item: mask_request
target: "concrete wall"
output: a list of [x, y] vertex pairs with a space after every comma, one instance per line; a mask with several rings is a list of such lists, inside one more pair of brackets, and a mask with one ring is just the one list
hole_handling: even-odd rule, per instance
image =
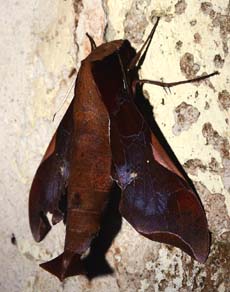
[[[126, 291], [230, 291], [230, 160], [230, 133], [229, 129], [230, 115], [229, 71], [230, 67], [229, 48], [230, 30], [230, 5], [228, 0], [214, 0], [207, 2], [187, 0], [176, 1], [144, 0], [86, 0], [30, 1], [23, 0], [1, 2], [0, 32], [1, 119], [0, 124], [1, 141], [0, 146], [1, 158], [0, 200], [2, 208], [0, 215], [1, 234], [0, 239], [0, 291]], [[210, 257], [205, 265], [196, 263], [178, 249], [151, 241], [142, 237], [125, 222], [120, 233], [108, 253], [108, 260], [115, 270], [113, 275], [96, 279], [89, 283], [84, 277], [73, 277], [62, 283], [37, 266], [42, 262], [59, 254], [63, 247], [64, 227], [60, 223], [41, 244], [34, 243], [29, 229], [27, 208], [28, 194], [32, 178], [50, 139], [71, 99], [71, 92], [53, 122], [53, 115], [61, 105], [76, 76], [67, 77], [74, 66], [78, 68], [80, 60], [89, 53], [89, 45], [85, 35], [86, 30], [93, 36], [98, 44], [102, 42], [120, 38], [128, 38], [136, 48], [140, 47], [151, 29], [156, 15], [162, 16], [149, 52], [141, 72], [141, 77], [155, 80], [174, 81], [219, 70], [221, 74], [199, 85], [193, 84], [173, 88], [171, 94], [166, 94], [162, 88], [146, 85], [144, 89], [154, 107], [154, 116], [178, 158], [194, 182], [206, 210], [213, 241]]]

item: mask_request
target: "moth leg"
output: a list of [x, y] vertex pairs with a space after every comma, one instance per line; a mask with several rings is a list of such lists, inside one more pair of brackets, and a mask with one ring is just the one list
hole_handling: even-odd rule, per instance
[[[170, 87], [163, 87], [163, 91], [164, 90], [167, 95], [168, 93], [171, 94], [171, 90]], [[167, 90], [168, 88], [168, 92]]]
[[135, 92], [136, 83], [137, 84], [145, 84], [145, 83], [163, 87], [164, 88], [168, 88], [183, 84], [195, 82], [203, 80], [211, 77], [215, 75], [219, 75], [219, 73], [220, 72], [216, 71], [212, 73], [207, 75], [202, 76], [195, 78], [192, 79], [175, 82], [168, 82], [170, 83], [159, 81], [149, 80], [145, 79], [139, 80], [134, 80], [132, 86], [133, 92]]
[[97, 47], [95, 42], [93, 38], [87, 33], [86, 34], [86, 35], [88, 38], [90, 42], [91, 46], [91, 52]]
[[[141, 48], [134, 57], [130, 63], [128, 67], [129, 70], [132, 70], [136, 66], [135, 70], [136, 69], [138, 71], [142, 65], [146, 56], [147, 52], [154, 34], [155, 32], [160, 19], [158, 16], [155, 24], [148, 37]], [[143, 55], [141, 57], [141, 55], [143, 51]]]

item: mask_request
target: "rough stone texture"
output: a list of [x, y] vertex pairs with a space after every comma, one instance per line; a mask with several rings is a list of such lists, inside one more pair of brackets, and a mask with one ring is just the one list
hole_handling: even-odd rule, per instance
[[202, 39], [200, 34], [199, 33], [195, 33], [194, 36], [194, 42], [198, 44], [202, 42], [201, 41]]
[[[0, 213], [1, 231], [0, 243], [1, 253], [0, 291], [109, 291], [113, 292], [152, 291], [230, 291], [230, 192], [229, 119], [228, 92], [230, 60], [229, 55], [229, 0], [203, 2], [199, 1], [125, 0], [117, 1], [113, 0], [51, 1], [22, 1], [13, 2], [3, 1], [1, 5], [0, 18], [1, 41], [0, 46], [1, 106], [2, 118], [0, 123], [1, 137], [1, 165], [0, 198], [2, 209]], [[140, 236], [125, 221], [122, 229], [108, 253], [108, 260], [115, 270], [113, 275], [96, 279], [90, 283], [82, 277], [69, 278], [63, 283], [39, 268], [38, 264], [59, 254], [63, 247], [64, 233], [64, 225], [56, 226], [43, 242], [38, 244], [33, 241], [28, 225], [27, 202], [31, 180], [48, 143], [71, 98], [71, 93], [53, 121], [53, 115], [61, 105], [76, 76], [68, 77], [71, 71], [89, 51], [89, 43], [85, 35], [86, 31], [95, 37], [96, 43], [101, 43], [104, 37], [108, 40], [129, 37], [138, 48], [150, 31], [156, 15], [162, 16], [141, 72], [142, 78], [157, 80], [172, 81], [180, 80], [218, 69], [221, 74], [211, 79], [212, 87], [207, 83], [183, 85], [172, 89], [172, 94], [167, 94], [160, 88], [149, 85], [144, 87], [154, 107], [154, 116], [178, 158], [196, 183], [196, 187], [206, 210], [213, 241], [210, 256], [206, 264], [202, 265], [195, 262], [176, 248], [153, 242]], [[198, 109], [200, 117], [178, 135], [173, 133], [175, 107], [184, 103]]]
[[217, 69], [223, 68], [224, 62], [224, 58], [223, 60], [219, 54], [217, 54], [216, 56], [215, 54], [214, 60], [213, 60], [215, 65]]
[[175, 118], [175, 125], [174, 125], [172, 130], [175, 135], [179, 135], [182, 131], [186, 131], [187, 130], [191, 127], [193, 123], [197, 122], [198, 119], [200, 115], [200, 113], [197, 108], [192, 106], [192, 105], [185, 103], [187, 102], [182, 102], [181, 104], [177, 106], [174, 112]]
[[217, 27], [219, 28], [219, 32], [222, 40], [222, 45], [223, 51], [225, 55], [228, 55], [229, 48], [228, 45], [228, 40], [230, 32], [230, 17], [229, 12], [230, 6], [229, 2], [226, 1], [225, 7], [221, 7], [226, 9], [220, 9], [216, 4], [214, 8], [215, 1], [212, 2], [202, 2], [201, 5], [201, 11], [205, 14], [209, 16], [212, 21], [212, 22], [210, 26], [211, 31], [212, 29]]
[[198, 169], [199, 170], [203, 172], [206, 171], [207, 167], [207, 166], [204, 165], [200, 159], [189, 159], [189, 160], [185, 162], [183, 166], [187, 173], [189, 173], [191, 175], [196, 175], [197, 177], [198, 173]]
[[220, 104], [220, 108], [223, 109], [228, 110], [230, 107], [230, 93], [226, 90], [224, 90], [220, 92], [219, 91], [218, 98]]
[[203, 126], [202, 131], [203, 135], [206, 139], [206, 145], [212, 145], [214, 149], [218, 151], [220, 154], [222, 158], [229, 158], [230, 154], [229, 149], [230, 151], [230, 145], [228, 139], [221, 136], [219, 134], [216, 130], [214, 130], [211, 123], [205, 123]]
[[187, 79], [190, 79], [195, 78], [195, 77], [197, 73], [200, 69], [200, 68], [199, 64], [195, 63], [194, 60], [194, 56], [190, 53], [186, 52], [182, 57], [180, 61], [180, 65], [182, 73], [184, 74]]
[[183, 0], [179, 1], [175, 4], [175, 13], [179, 15], [184, 13], [187, 6], [186, 2]]
[[145, 29], [148, 23], [146, 17], [146, 13], [145, 13], [147, 6], [150, 2], [150, 0], [147, 1], [143, 0], [136, 0], [138, 1], [133, 1], [132, 4], [129, 9], [125, 16], [124, 22], [124, 26], [125, 38], [130, 40], [132, 43], [139, 44], [142, 42], [144, 34]]

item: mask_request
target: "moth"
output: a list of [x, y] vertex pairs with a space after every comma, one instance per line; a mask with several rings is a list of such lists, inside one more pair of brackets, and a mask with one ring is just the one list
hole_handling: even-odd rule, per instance
[[[65, 247], [62, 254], [48, 262], [41, 264], [41, 267], [58, 277], [61, 281], [70, 276], [83, 274], [90, 278], [97, 274], [92, 270], [97, 266], [101, 266], [101, 275], [113, 271], [105, 259], [105, 254], [114, 237], [106, 234], [114, 229], [114, 236], [118, 232], [121, 223], [120, 214], [142, 235], [152, 240], [173, 245], [179, 248], [201, 263], [205, 262], [209, 253], [210, 237], [206, 216], [201, 202], [192, 184], [180, 165], [173, 157], [159, 133], [159, 129], [154, 120], [148, 119], [143, 108], [142, 85], [148, 83], [166, 88], [207, 78], [219, 74], [217, 72], [190, 80], [168, 83], [139, 79], [138, 71], [143, 63], [153, 36], [159, 21], [158, 17], [150, 34], [140, 50], [137, 53], [128, 40], [117, 40], [105, 43], [97, 47], [92, 37], [88, 35], [91, 45], [92, 51], [82, 62], [76, 80], [74, 97], [51, 141], [33, 180], [29, 198], [29, 222], [34, 239], [38, 242], [44, 239], [51, 227], [62, 220], [66, 225]], [[109, 206], [113, 200], [117, 201], [117, 207], [112, 209], [113, 215], [109, 219]], [[47, 213], [52, 213], [52, 221], [48, 220]], [[102, 235], [102, 229], [106, 232]]]

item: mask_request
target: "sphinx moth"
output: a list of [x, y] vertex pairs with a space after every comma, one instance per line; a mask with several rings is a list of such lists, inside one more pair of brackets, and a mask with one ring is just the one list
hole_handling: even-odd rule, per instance
[[[33, 180], [29, 198], [29, 217], [31, 230], [34, 238], [38, 242], [42, 240], [50, 230], [52, 225], [62, 221], [66, 224], [65, 246], [62, 254], [48, 262], [41, 264], [41, 267], [58, 277], [61, 281], [70, 276], [81, 274], [91, 278], [94, 274], [89, 264], [94, 257], [94, 266], [100, 263], [102, 275], [113, 271], [103, 257], [112, 241], [112, 236], [100, 250], [99, 236], [108, 237], [106, 232], [113, 228], [116, 235], [120, 227], [121, 215], [142, 235], [152, 240], [173, 245], [179, 248], [201, 263], [206, 261], [210, 246], [210, 236], [206, 216], [200, 200], [193, 186], [180, 165], [173, 159], [164, 142], [159, 137], [159, 129], [150, 123], [143, 109], [141, 88], [144, 83], [150, 83], [167, 88], [184, 83], [202, 80], [217, 74], [217, 72], [191, 80], [168, 83], [158, 81], [140, 80], [138, 74], [159, 21], [158, 17], [156, 23], [146, 41], [137, 53], [128, 40], [117, 40], [105, 43], [97, 47], [93, 39], [88, 35], [91, 45], [92, 51], [82, 62], [76, 80], [74, 97], [58, 128], [51, 141]], [[118, 203], [113, 218], [117, 218], [115, 226], [107, 218], [110, 202], [117, 198]], [[52, 214], [51, 224], [47, 217], [48, 212]]]

